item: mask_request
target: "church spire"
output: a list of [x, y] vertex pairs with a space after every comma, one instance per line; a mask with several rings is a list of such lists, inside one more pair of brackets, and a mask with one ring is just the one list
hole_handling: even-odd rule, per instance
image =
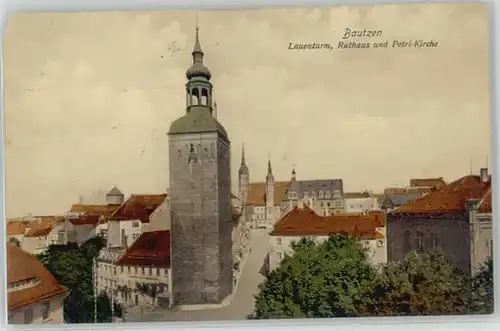
[[246, 164], [245, 155], [244, 145], [242, 142], [242, 153], [241, 164], [239, 170], [239, 175], [247, 175], [249, 174], [249, 170]]
[[269, 155], [268, 165], [268, 169], [266, 179], [267, 182], [272, 181], [274, 181], [274, 177], [272, 172], [272, 168], [270, 156]]

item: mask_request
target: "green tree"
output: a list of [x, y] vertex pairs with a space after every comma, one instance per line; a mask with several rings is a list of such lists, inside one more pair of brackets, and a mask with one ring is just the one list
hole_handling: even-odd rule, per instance
[[[94, 302], [93, 271], [93, 260], [104, 245], [102, 239], [98, 238], [94, 238], [79, 246], [75, 244], [59, 245], [51, 245], [45, 252], [38, 256], [39, 259], [57, 280], [62, 285], [68, 288], [69, 294], [65, 300], [64, 305], [64, 318], [66, 323], [94, 323]], [[105, 322], [111, 320], [111, 312], [109, 300], [105, 295], [100, 295], [97, 301], [98, 322]], [[122, 308], [117, 305], [115, 311], [120, 312]]]
[[468, 278], [463, 276], [439, 253], [423, 254], [409, 253], [403, 262], [391, 262], [384, 266], [379, 274], [378, 281], [371, 296], [375, 303], [372, 308], [371, 315], [380, 316], [431, 315], [461, 314], [468, 312]]
[[494, 293], [493, 264], [493, 260], [490, 258], [482, 265], [479, 273], [472, 279], [471, 284], [471, 296], [470, 307], [471, 313], [482, 314], [492, 314], [494, 311]]
[[260, 292], [256, 297], [254, 316], [248, 317], [258, 319], [281, 318], [345, 317], [367, 315], [371, 302], [370, 294], [377, 280], [377, 272], [369, 263], [366, 257], [366, 251], [358, 241], [350, 236], [340, 235], [332, 235], [325, 242], [318, 244], [313, 239], [303, 239], [293, 244], [293, 254], [285, 257], [279, 267], [269, 273], [265, 281], [259, 286]]

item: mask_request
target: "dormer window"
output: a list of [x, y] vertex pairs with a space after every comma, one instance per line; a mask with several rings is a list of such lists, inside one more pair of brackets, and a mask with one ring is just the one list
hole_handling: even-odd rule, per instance
[[321, 189], [321, 191], [319, 191], [319, 199], [323, 199], [324, 197], [324, 193]]
[[331, 196], [330, 191], [326, 191], [325, 196], [326, 199], [329, 199]]
[[314, 198], [316, 197], [316, 195], [314, 191], [312, 192], [311, 193], [311, 197]]

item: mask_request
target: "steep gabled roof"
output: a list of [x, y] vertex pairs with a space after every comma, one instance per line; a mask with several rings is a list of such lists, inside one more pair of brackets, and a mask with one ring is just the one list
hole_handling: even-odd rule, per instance
[[[461, 178], [443, 187], [420, 198], [413, 202], [403, 206], [390, 214], [434, 213], [453, 213], [466, 211], [466, 201], [472, 199], [483, 200], [482, 205], [485, 210], [491, 210], [491, 181], [492, 180], [482, 182], [479, 176], [469, 175]], [[489, 193], [490, 197], [488, 198]]]
[[9, 290], [7, 293], [7, 300], [9, 312], [49, 298], [58, 295], [62, 295], [66, 294], [67, 290], [57, 282], [57, 281], [44, 266], [40, 263], [36, 257], [24, 251], [20, 248], [14, 245], [7, 245], [7, 281]]
[[[249, 187], [248, 200], [248, 205], [265, 205], [266, 197], [266, 182], [259, 182], [257, 183], [250, 183]], [[276, 205], [280, 204], [285, 197], [287, 190], [290, 184], [289, 180], [285, 182], [274, 182], [274, 204]]]
[[324, 217], [317, 214], [306, 205], [302, 208], [295, 208], [280, 219], [276, 224], [270, 235], [275, 236], [324, 236], [335, 233], [345, 233], [363, 239], [373, 239], [382, 237], [376, 233], [377, 228], [383, 227], [385, 223], [385, 214], [382, 212], [374, 212], [366, 214], [347, 214], [335, 215]]
[[89, 225], [94, 227], [99, 224], [102, 219], [102, 217], [98, 215], [81, 215], [76, 218], [72, 218], [68, 220], [70, 223], [76, 226], [83, 225]]
[[112, 214], [109, 218], [111, 220], [115, 220], [119, 221], [124, 220], [139, 220], [143, 223], [149, 223], [149, 217], [164, 201], [167, 197], [167, 194], [150, 194], [148, 195], [133, 195]]
[[115, 264], [120, 265], [147, 266], [161, 267], [165, 268], [170, 266], [170, 230], [160, 230], [162, 231], [145, 232], [140, 235], [137, 239], [122, 255]]

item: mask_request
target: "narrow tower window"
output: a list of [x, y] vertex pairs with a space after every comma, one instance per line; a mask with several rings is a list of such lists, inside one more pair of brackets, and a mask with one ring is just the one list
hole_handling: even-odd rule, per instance
[[208, 90], [204, 88], [202, 90], [200, 104], [203, 105], [208, 105]]
[[199, 105], [200, 100], [200, 96], [198, 88], [193, 88], [192, 91], [191, 95], [192, 101], [191, 105]]

